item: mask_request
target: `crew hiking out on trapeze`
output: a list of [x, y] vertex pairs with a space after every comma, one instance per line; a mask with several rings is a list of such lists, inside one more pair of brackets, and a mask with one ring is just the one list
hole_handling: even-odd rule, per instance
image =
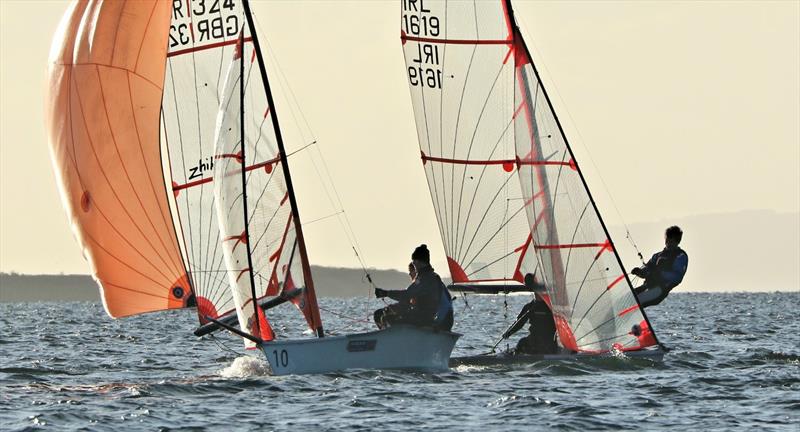
[[503, 333], [502, 338], [507, 339], [524, 327], [525, 323], [529, 323], [529, 334], [519, 340], [513, 354], [531, 354], [536, 355], [557, 353], [558, 347], [556, 340], [556, 329], [554, 319], [550, 307], [540, 293], [545, 293], [545, 286], [536, 282], [532, 274], [526, 274], [525, 283], [534, 293], [534, 298], [522, 308], [517, 317], [516, 321]]
[[665, 249], [653, 255], [651, 259], [644, 265], [631, 270], [631, 274], [643, 278], [645, 283], [634, 290], [642, 307], [657, 305], [665, 299], [671, 290], [681, 283], [687, 270], [688, 262], [688, 254], [678, 246], [682, 239], [683, 231], [677, 226], [671, 226], [665, 230]]
[[412, 262], [409, 266], [409, 275], [412, 279], [410, 285], [404, 290], [386, 290], [379, 288], [375, 288], [375, 297], [380, 298], [388, 297], [399, 302], [374, 311], [374, 321], [381, 330], [394, 324], [409, 324], [424, 327], [431, 327], [449, 331], [453, 324], [453, 309], [450, 295], [440, 277], [430, 265], [430, 252], [424, 244], [415, 249], [412, 255]]

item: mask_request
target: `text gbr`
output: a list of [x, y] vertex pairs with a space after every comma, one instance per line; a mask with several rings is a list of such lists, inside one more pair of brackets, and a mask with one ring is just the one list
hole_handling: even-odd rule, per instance
[[222, 39], [236, 37], [240, 32], [239, 17], [231, 12], [235, 10], [236, 6], [235, 0], [173, 0], [173, 17], [169, 35], [169, 47], [173, 48], [186, 45], [206, 43], [216, 39]]

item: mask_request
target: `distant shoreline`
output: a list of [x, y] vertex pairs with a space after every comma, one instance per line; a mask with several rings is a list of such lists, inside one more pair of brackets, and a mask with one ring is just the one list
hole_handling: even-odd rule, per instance
[[[73, 274], [47, 275], [35, 275], [11, 273], [0, 273], [0, 303], [30, 302], [47, 301], [51, 302], [80, 301], [101, 302], [99, 287], [90, 275]], [[358, 269], [311, 266], [316, 284], [318, 296], [339, 298], [362, 297], [372, 291], [372, 286], [366, 281], [363, 270]], [[394, 270], [382, 270], [372, 269], [369, 274], [378, 286], [390, 289], [404, 289], [408, 283], [408, 276], [402, 272]]]
[[[90, 275], [32, 275], [9, 273], [0, 273], [0, 303], [43, 302], [63, 302], [78, 301], [101, 302], [99, 288]], [[357, 269], [312, 266], [319, 296], [333, 298], [365, 297], [373, 289], [364, 278], [363, 270]], [[407, 285], [408, 277], [404, 273], [394, 270], [371, 270], [370, 274], [378, 286], [393, 289], [402, 289]], [[703, 291], [682, 289], [678, 287], [673, 293], [772, 293], [800, 293], [800, 289], [789, 287], [783, 290], [755, 290], [721, 291], [707, 290]]]

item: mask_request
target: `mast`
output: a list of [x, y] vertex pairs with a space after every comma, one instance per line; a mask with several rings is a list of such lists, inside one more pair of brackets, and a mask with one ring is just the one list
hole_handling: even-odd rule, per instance
[[303, 233], [289, 168], [287, 156], [277, 116], [276, 108], [270, 87], [266, 68], [248, 0], [243, 0], [245, 15], [248, 25], [251, 31], [251, 36], [265, 89], [268, 105], [271, 109], [271, 118], [280, 156], [289, 199], [302, 263], [304, 280], [306, 286], [308, 299], [311, 303], [312, 315], [315, 322], [315, 330], [318, 337], [324, 337], [324, 330], [319, 315], [317, 301], [305, 245]]
[[[558, 128], [564, 140], [565, 145], [574, 164], [577, 172], [597, 217], [609, 243], [619, 266], [631, 291], [633, 286], [623, 264], [603, 219], [592, 195], [581, 169], [580, 168], [556, 112], [528, 48], [525, 42], [518, 25], [515, 20], [511, 0], [504, 0], [509, 18], [514, 27], [515, 37], [519, 38], [519, 42], [524, 49], [541, 89], [549, 108], [552, 113]], [[652, 326], [637, 296], [633, 292], [633, 296], [657, 344], [661, 345], [656, 336]]]
[[255, 288], [255, 282], [250, 244], [249, 223], [249, 216], [247, 204], [247, 174], [246, 170], [245, 137], [244, 102], [244, 89], [245, 85], [244, 80], [244, 33], [242, 30], [238, 43], [239, 60], [240, 64], [239, 72], [240, 98], [240, 147], [241, 157], [240, 162], [241, 166], [242, 190], [242, 197], [245, 237], [248, 241], [244, 242], [247, 249], [248, 269], [251, 291], [251, 299], [253, 306], [255, 325], [257, 336], [261, 337], [260, 320], [257, 295]]

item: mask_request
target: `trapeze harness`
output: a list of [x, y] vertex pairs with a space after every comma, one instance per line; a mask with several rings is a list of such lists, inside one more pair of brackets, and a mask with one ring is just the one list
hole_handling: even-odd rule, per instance
[[[674, 269], [674, 265], [679, 257], [684, 256], [688, 264], [688, 256], [685, 251], [678, 247], [670, 249], [666, 249], [654, 255], [645, 267], [648, 274], [643, 285], [634, 290], [642, 307], [657, 305], [665, 299], [673, 288], [679, 284], [682, 280], [686, 270], [686, 265], [681, 269]], [[665, 280], [663, 272], [675, 273], [673, 280]]]

